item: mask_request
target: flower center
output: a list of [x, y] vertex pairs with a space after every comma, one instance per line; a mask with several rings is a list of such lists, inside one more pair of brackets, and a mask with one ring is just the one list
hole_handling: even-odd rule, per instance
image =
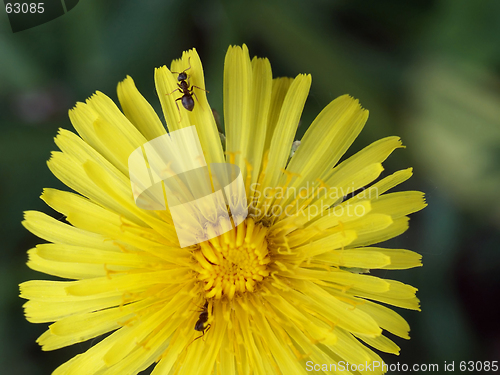
[[268, 251], [266, 236], [268, 229], [261, 225], [256, 225], [252, 218], [248, 218], [234, 229], [200, 244], [200, 250], [196, 251], [194, 255], [198, 263], [197, 271], [199, 272], [198, 279], [204, 283], [206, 298], [215, 298], [219, 299], [224, 296], [230, 299], [237, 293], [242, 293], [248, 291], [252, 292], [258, 282], [270, 274], [267, 265], [271, 261]]

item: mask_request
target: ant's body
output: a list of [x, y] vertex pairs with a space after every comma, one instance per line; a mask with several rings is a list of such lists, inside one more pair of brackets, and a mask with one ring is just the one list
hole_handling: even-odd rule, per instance
[[206, 325], [206, 323], [208, 320], [208, 301], [207, 301], [204, 306], [199, 316], [199, 318], [194, 327], [195, 330], [203, 332], [203, 336], [206, 330], [210, 329], [210, 324]]
[[178, 74], [178, 89], [173, 91], [179, 91], [183, 94], [181, 98], [176, 99], [176, 103], [180, 99], [184, 108], [189, 111], [192, 111], [194, 107], [194, 102], [193, 97], [194, 93], [193, 90], [195, 86], [189, 87], [188, 79], [188, 75], [184, 71]]
[[208, 307], [208, 301], [206, 301], [200, 314], [199, 313], [199, 318], [195, 325], [194, 329], [197, 331], [202, 332], [202, 335], [199, 336], [194, 339], [188, 346], [198, 339], [204, 336], [205, 333], [210, 329], [211, 325], [212, 324], [207, 324], [208, 318], [209, 318]]
[[[177, 81], [178, 88], [171, 92], [169, 95], [177, 91], [181, 92], [182, 96], [175, 100], [176, 105], [180, 116], [180, 111], [179, 107], [177, 103], [180, 100], [184, 108], [189, 111], [193, 111], [195, 103], [193, 99], [193, 95], [196, 99], [196, 95], [194, 92], [194, 88], [196, 88], [208, 92], [200, 87], [194, 85], [190, 86], [188, 78], [187, 70], [191, 69], [190, 58], [189, 59], [189, 67], [178, 74]], [[177, 73], [176, 71], [171, 73]]]

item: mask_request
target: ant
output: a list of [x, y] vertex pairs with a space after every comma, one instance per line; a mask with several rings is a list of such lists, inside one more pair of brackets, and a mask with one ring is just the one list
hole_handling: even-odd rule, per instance
[[198, 321], [195, 324], [194, 330], [202, 332], [202, 334], [194, 339], [188, 346], [198, 339], [204, 336], [205, 333], [210, 329], [211, 325], [212, 324], [206, 324], [208, 320], [209, 316], [208, 309], [208, 301], [206, 301], [201, 312], [200, 312]]
[[189, 67], [179, 73], [173, 72], [178, 74], [177, 81], [178, 88], [177, 88], [168, 95], [178, 91], [183, 94], [181, 97], [175, 100], [176, 105], [179, 112], [181, 118], [180, 110], [177, 101], [181, 100], [181, 102], [184, 108], [189, 111], [193, 111], [195, 102], [194, 104], [193, 95], [196, 99], [196, 95], [194, 92], [194, 88], [202, 90], [208, 93], [209, 91], [203, 89], [203, 88], [189, 84], [188, 74], [185, 72], [190, 69], [191, 69], [190, 58], [188, 59]]

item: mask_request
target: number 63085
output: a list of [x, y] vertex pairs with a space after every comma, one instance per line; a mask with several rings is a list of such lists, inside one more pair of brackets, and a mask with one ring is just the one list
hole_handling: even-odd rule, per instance
[[8, 14], [13, 13], [17, 14], [22, 13], [26, 14], [27, 13], [43, 13], [44, 11], [44, 3], [7, 3], [6, 6], [6, 11]]

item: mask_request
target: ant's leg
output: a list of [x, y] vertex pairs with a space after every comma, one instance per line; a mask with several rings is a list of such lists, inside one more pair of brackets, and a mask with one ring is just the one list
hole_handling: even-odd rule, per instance
[[203, 106], [201, 106], [201, 104], [198, 99], [195, 93], [191, 90], [190, 94], [194, 96], [196, 100], [199, 104], [199, 105], [203, 112]]
[[203, 312], [204, 310], [204, 306], [196, 305], [198, 304], [192, 303], [194, 304], [200, 309], [198, 310], [190, 310], [192, 311]]
[[180, 109], [177, 102], [178, 101], [182, 99], [182, 97], [181, 97], [177, 99], [176, 98], [175, 103], [176, 105], [178, 110], [180, 119], [179, 119], [178, 123], [180, 123], [182, 121], [182, 117]]
[[209, 93], [209, 91], [197, 86], [193, 86], [195, 85], [191, 86], [191, 90], [194, 88], [196, 88], [206, 92], [207, 93]]
[[186, 348], [186, 349], [194, 342], [204, 336], [202, 335], [201, 335], [197, 337], [190, 342]]
[[207, 327], [203, 332], [203, 333], [201, 337], [203, 337], [206, 332], [211, 328], [211, 324], [208, 324]]
[[202, 335], [199, 336], [194, 339], [190, 342], [186, 348], [186, 349], [195, 341], [203, 337], [204, 337], [205, 333], [210, 329], [211, 325], [212, 324], [208, 324], [207, 328], [206, 329], [202, 331]]
[[[199, 105], [202, 111], [204, 110], [203, 107], [199, 101], [196, 95], [192, 90], [192, 88], [191, 89], [191, 95], [193, 95], [198, 103], [199, 103]], [[191, 87], [196, 87], [197, 86], [193, 86]]]
[[165, 95], [170, 95], [177, 91], [180, 91], [182, 94], [182, 90], [181, 92], [180, 88], [176, 88], [176, 89], [171, 92], [172, 93], [168, 93]]

